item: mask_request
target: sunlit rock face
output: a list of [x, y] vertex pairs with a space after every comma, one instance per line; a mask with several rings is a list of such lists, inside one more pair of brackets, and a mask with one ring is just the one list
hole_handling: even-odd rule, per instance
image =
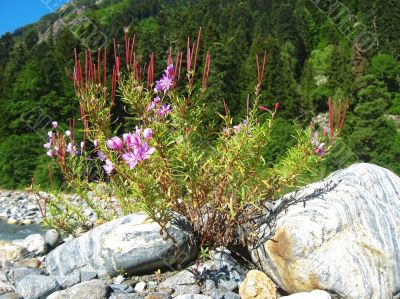
[[252, 257], [277, 284], [290, 293], [320, 289], [351, 299], [368, 298], [372, 299], [391, 298], [400, 291], [400, 178], [390, 171], [372, 164], [360, 163], [334, 173], [323, 181], [307, 186], [297, 193], [284, 196], [288, 198], [307, 198], [305, 202], [301, 201], [288, 206], [287, 209], [275, 209], [278, 213], [275, 226], [271, 228], [264, 224], [261, 232], [267, 235], [272, 232], [272, 240], [264, 241], [260, 239], [259, 245], [251, 249]]
[[59, 246], [48, 254], [46, 261], [46, 268], [51, 276], [52, 274], [61, 286], [66, 287], [74, 285], [81, 281], [81, 276], [87, 273], [95, 272], [99, 276], [116, 276], [120, 273], [134, 274], [154, 271], [159, 268], [175, 267], [192, 259], [196, 253], [196, 248], [191, 240], [191, 234], [174, 224], [169, 225], [169, 233], [174, 238], [175, 243], [170, 239], [160, 235], [160, 226], [156, 223], [149, 220], [145, 214], [138, 213], [129, 215], [104, 224], [79, 237]]

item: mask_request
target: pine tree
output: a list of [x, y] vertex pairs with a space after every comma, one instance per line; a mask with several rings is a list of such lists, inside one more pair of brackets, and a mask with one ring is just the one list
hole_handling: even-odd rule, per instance
[[361, 161], [373, 163], [398, 171], [400, 170], [400, 160], [396, 159], [399, 156], [398, 147], [395, 141], [396, 131], [394, 125], [387, 120], [384, 115], [385, 110], [390, 99], [390, 94], [387, 90], [386, 86], [373, 75], [367, 75], [360, 79], [359, 85], [360, 87], [357, 95], [358, 99], [358, 103], [354, 110], [355, 117], [349, 121], [352, 123], [352, 133], [348, 137], [348, 144]]

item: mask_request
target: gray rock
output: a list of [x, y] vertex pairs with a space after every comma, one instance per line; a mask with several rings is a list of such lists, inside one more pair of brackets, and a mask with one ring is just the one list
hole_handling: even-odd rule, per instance
[[114, 293], [108, 298], [111, 299], [145, 299], [146, 295], [147, 294], [142, 293], [140, 294], [135, 293], [125, 294], [118, 293]]
[[120, 284], [126, 280], [126, 279], [123, 275], [119, 275], [113, 278], [113, 283], [118, 284]]
[[217, 299], [240, 299], [240, 296], [236, 293], [229, 291], [224, 292], [218, 291], [217, 291], [212, 294], [212, 298]]
[[97, 277], [97, 273], [95, 272], [90, 272], [84, 271], [80, 273], [80, 281], [83, 282], [88, 281], [94, 279], [98, 278]]
[[19, 208], [17, 207], [13, 207], [10, 209], [10, 213], [14, 215], [15, 214], [18, 212]]
[[135, 291], [132, 287], [125, 284], [112, 284], [108, 287], [111, 288], [113, 292], [118, 293], [133, 293]]
[[19, 294], [13, 293], [5, 293], [7, 294], [0, 295], [0, 299], [23, 299]]
[[239, 282], [244, 280], [246, 275], [246, 272], [235, 259], [231, 256], [231, 252], [225, 248], [219, 248], [214, 252], [212, 253], [212, 257], [214, 261], [215, 267], [217, 270], [222, 271], [227, 271], [232, 280], [236, 280]]
[[13, 244], [7, 243], [9, 242], [0, 241], [0, 265], [9, 262], [17, 260], [21, 258], [28, 253], [25, 247]]
[[155, 281], [148, 281], [147, 284], [149, 289], [155, 289], [158, 285], [159, 284]]
[[145, 299], [170, 299], [172, 298], [169, 294], [165, 293], [154, 292], [150, 292], [146, 295]]
[[24, 278], [25, 276], [30, 275], [39, 275], [43, 274], [43, 271], [40, 269], [24, 267], [14, 267], [12, 270], [13, 276], [12, 274], [13, 278], [14, 281], [18, 281]]
[[22, 279], [16, 282], [16, 293], [20, 294], [25, 299], [38, 299], [45, 298], [52, 293], [58, 290], [59, 286], [57, 282], [54, 278], [48, 276], [38, 275], [27, 275]]
[[181, 295], [180, 295], [176, 297], [173, 298], [177, 299], [213, 299], [213, 297], [205, 295], [197, 294], [183, 294]]
[[[294, 293], [316, 289], [324, 289], [349, 299], [367, 298], [371, 299], [390, 298], [395, 294], [400, 292], [400, 228], [399, 224], [400, 214], [400, 178], [388, 170], [371, 164], [360, 163], [334, 173], [323, 181], [307, 186], [295, 194], [290, 194], [278, 201], [273, 209], [277, 213], [276, 226], [271, 231], [265, 223], [262, 227], [259, 243], [252, 250], [252, 258], [277, 284], [289, 293]], [[280, 208], [282, 204], [294, 198], [303, 201], [289, 206], [286, 211]], [[267, 241], [263, 237], [271, 234], [274, 241]]]
[[38, 258], [23, 258], [14, 263], [14, 266], [17, 267], [22, 267], [35, 268], [39, 268], [41, 265], [41, 263]]
[[100, 280], [93, 280], [84, 282], [71, 287], [71, 288], [53, 293], [46, 299], [89, 299], [87, 298], [94, 299], [105, 299], [107, 296], [107, 287], [104, 281]]
[[170, 232], [176, 241], [177, 251], [174, 252], [173, 240], [168, 239], [164, 240], [160, 233], [160, 225], [148, 220], [145, 214], [139, 213], [129, 215], [104, 224], [93, 229], [80, 237], [59, 246], [48, 254], [46, 260], [46, 268], [50, 274], [54, 276], [62, 287], [72, 286], [80, 281], [80, 275], [81, 271], [96, 272], [100, 277], [107, 276], [116, 276], [121, 270], [129, 274], [135, 274], [152, 271], [164, 267], [174, 267], [178, 264], [187, 262], [194, 258], [197, 247], [189, 245], [190, 235], [175, 225], [168, 225]]
[[36, 254], [37, 255], [42, 255], [46, 254], [47, 250], [47, 245], [45, 240], [43, 236], [39, 234], [32, 234], [28, 236], [23, 240], [21, 241], [13, 241], [13, 243], [24, 247], [30, 252], [32, 252]]
[[168, 289], [172, 288], [174, 292], [173, 293], [173, 297], [183, 294], [191, 293], [192, 294], [197, 294], [201, 292], [201, 289], [197, 282], [194, 274], [189, 270], [184, 270], [179, 272], [173, 276], [168, 278], [159, 284], [159, 288], [160, 290], [164, 289]]
[[138, 293], [145, 291], [147, 287], [147, 283], [142, 281], [141, 281], [137, 283], [134, 288], [135, 292], [140, 292]]
[[215, 282], [214, 281], [210, 279], [206, 279], [204, 283], [203, 282], [204, 293], [207, 294], [212, 294], [216, 292], [217, 291]]
[[174, 290], [173, 295], [174, 297], [177, 296], [184, 294], [197, 294], [201, 293], [201, 288], [200, 286], [195, 284], [190, 284], [192, 285], [177, 285], [172, 289]]
[[28, 211], [38, 211], [39, 209], [37, 205], [33, 204], [28, 204], [26, 208]]
[[240, 283], [244, 280], [246, 272], [240, 265], [231, 255], [230, 251], [224, 248], [219, 248], [213, 252], [211, 256], [213, 260], [207, 263], [200, 269], [202, 280], [206, 282], [203, 285], [206, 294], [213, 294], [217, 289], [222, 292], [237, 291]]
[[57, 246], [61, 240], [61, 237], [59, 232], [54, 229], [53, 229], [46, 231], [45, 238], [46, 244], [50, 245], [53, 248]]
[[173, 288], [177, 285], [182, 285], [195, 284], [196, 280], [195, 276], [191, 270], [190, 269], [188, 270], [184, 270], [179, 272], [173, 276], [169, 277], [160, 283], [159, 286], [161, 288]]
[[14, 286], [9, 282], [7, 281], [0, 281], [0, 294], [8, 293], [12, 292], [16, 291], [15, 290]]
[[330, 294], [325, 291], [319, 290], [315, 290], [311, 292], [307, 292], [297, 293], [287, 296], [279, 297], [282, 299], [331, 299], [331, 298]]

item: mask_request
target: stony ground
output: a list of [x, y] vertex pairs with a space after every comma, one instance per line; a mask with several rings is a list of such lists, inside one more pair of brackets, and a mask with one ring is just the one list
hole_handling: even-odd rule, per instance
[[0, 191], [0, 219], [9, 223], [10, 224], [15, 224], [17, 223], [24, 224], [41, 223], [41, 214], [39, 210], [37, 202], [34, 197], [34, 195], [25, 192], [17, 191]]
[[46, 254], [55, 246], [63, 242], [59, 234], [53, 230], [49, 230], [44, 237], [38, 234], [28, 236], [25, 240], [16, 240], [11, 243], [0, 242], [0, 298], [46, 298], [54, 299], [58, 298], [107, 299], [121, 299], [140, 298], [153, 299], [157, 298], [200, 299], [222, 298], [229, 299], [238, 299], [239, 284], [244, 278], [246, 271], [226, 252], [226, 259], [217, 266], [211, 254], [207, 261], [197, 263], [184, 269], [169, 269], [159, 270], [149, 274], [138, 276], [128, 276], [123, 273], [115, 277], [103, 277], [99, 278], [95, 272], [85, 272], [81, 277], [81, 282], [63, 291], [55, 279], [49, 275], [45, 267]]

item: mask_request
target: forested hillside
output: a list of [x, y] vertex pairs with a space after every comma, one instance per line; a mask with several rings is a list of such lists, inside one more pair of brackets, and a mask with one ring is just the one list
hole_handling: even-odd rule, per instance
[[[88, 38], [94, 33], [104, 38], [108, 47], [108, 67], [113, 63], [112, 38], [124, 46], [124, 29], [131, 35], [136, 34], [136, 48], [143, 60], [147, 60], [152, 52], [155, 56], [157, 76], [165, 69], [169, 48], [174, 52], [185, 49], [188, 35], [194, 40], [200, 27], [202, 31], [200, 61], [204, 61], [206, 50], [211, 52], [211, 72], [208, 92], [210, 119], [218, 112], [223, 112], [223, 99], [227, 102], [233, 115], [238, 118], [244, 114], [247, 95], [253, 93], [256, 79], [255, 54], [261, 56], [266, 52], [267, 61], [262, 92], [264, 105], [272, 107], [276, 101], [280, 103], [279, 116], [275, 130], [275, 138], [267, 158], [272, 161], [294, 142], [292, 135], [296, 127], [309, 125], [312, 119], [321, 120], [328, 109], [327, 101], [330, 96], [335, 100], [349, 100], [350, 105], [342, 141], [317, 174], [323, 177], [331, 171], [357, 161], [371, 162], [388, 168], [400, 175], [400, 21], [400, 2], [396, 0], [353, 0], [338, 2], [334, 1], [298, 0], [287, 1], [269, 0], [105, 0], [101, 1], [78, 0], [45, 17], [37, 23], [24, 27], [11, 34], [5, 34], [0, 39], [0, 187], [9, 188], [23, 187], [30, 183], [32, 176], [42, 185], [46, 186], [48, 161], [43, 146], [51, 120], [56, 120], [66, 128], [68, 119], [80, 120], [79, 108], [74, 97], [74, 87], [66, 71], [73, 69], [73, 50], [84, 51], [88, 45], [94, 50], [103, 43], [98, 39], [96, 44]], [[124, 114], [123, 107], [117, 105], [115, 116]]]

